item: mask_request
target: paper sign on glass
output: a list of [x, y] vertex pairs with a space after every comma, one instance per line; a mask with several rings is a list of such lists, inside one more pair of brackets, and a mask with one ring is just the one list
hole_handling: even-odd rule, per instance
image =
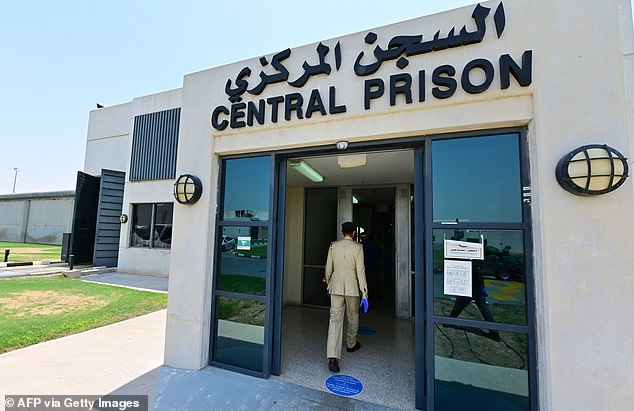
[[473, 259], [484, 260], [484, 248], [482, 243], [476, 243], [459, 241], [449, 240], [444, 240], [444, 258], [464, 259], [475, 260]]
[[458, 296], [472, 297], [472, 261], [466, 261], [444, 260], [444, 294]]
[[241, 236], [237, 237], [237, 247], [235, 247], [239, 250], [251, 250], [251, 237], [239, 237]]

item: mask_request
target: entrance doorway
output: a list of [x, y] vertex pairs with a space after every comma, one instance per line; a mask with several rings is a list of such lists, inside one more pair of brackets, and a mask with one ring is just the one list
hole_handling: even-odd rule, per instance
[[[412, 236], [410, 221], [411, 185], [414, 179], [414, 150], [355, 153], [356, 158], [364, 157], [365, 166], [342, 169], [338, 155], [295, 158], [289, 159], [287, 164], [302, 162], [324, 177], [323, 182], [314, 182], [289, 165], [286, 173], [285, 226], [281, 355], [281, 370], [277, 379], [326, 392], [324, 381], [332, 374], [328, 371], [325, 355], [329, 313], [329, 300], [322, 280], [329, 243], [341, 238], [340, 226], [343, 221], [353, 221], [357, 226], [357, 240], [374, 249], [374, 266], [366, 258], [370, 308], [369, 313], [360, 315], [360, 330], [358, 339], [363, 348], [353, 353], [343, 352], [341, 360], [342, 373], [357, 377], [364, 386], [363, 392], [354, 398], [386, 406], [415, 408], [415, 367], [414, 326], [411, 316], [411, 295], [409, 250]], [[399, 265], [406, 268], [399, 283]], [[398, 309], [401, 300], [405, 310]]]
[[[333, 148], [222, 158], [213, 285], [209, 364], [265, 378], [271, 376], [324, 391], [328, 374], [324, 354], [329, 311], [309, 299], [325, 296], [325, 286], [320, 284], [328, 246], [337, 236], [341, 222], [359, 220], [376, 231], [378, 215], [354, 204], [353, 197], [375, 189], [393, 190], [393, 217], [389, 211], [392, 200], [375, 205], [383, 211], [389, 207], [380, 229], [387, 232], [392, 218], [394, 230], [386, 242], [394, 241], [387, 254], [393, 275], [383, 268], [381, 292], [393, 284], [393, 311], [386, 315], [370, 300], [370, 313], [361, 316], [360, 324], [369, 334], [361, 333], [362, 350], [342, 354], [342, 371], [361, 378], [366, 387], [357, 399], [398, 407], [426, 409], [479, 409], [536, 410], [537, 399], [530, 183], [525, 129], [509, 129], [361, 144], [343, 154]], [[459, 251], [461, 247], [480, 249], [478, 262]], [[319, 235], [307, 235], [307, 227], [324, 231]], [[318, 218], [308, 218], [311, 207]], [[305, 258], [313, 251], [315, 259]]]

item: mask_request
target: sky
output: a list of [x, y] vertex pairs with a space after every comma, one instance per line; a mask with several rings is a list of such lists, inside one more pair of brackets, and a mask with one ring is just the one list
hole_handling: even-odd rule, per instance
[[97, 103], [107, 106], [130, 101], [136, 97], [181, 87], [183, 75], [291, 48], [476, 3], [472, 0], [346, 1], [322, 0], [313, 2], [245, 0], [241, 2], [138, 0], [113, 0], [98, 2], [79, 0], [22, 0], [3, 3], [0, 7], [0, 36], [2, 40], [0, 64], [0, 194], [16, 193], [74, 190], [77, 171], [83, 169], [89, 111], [95, 108]]

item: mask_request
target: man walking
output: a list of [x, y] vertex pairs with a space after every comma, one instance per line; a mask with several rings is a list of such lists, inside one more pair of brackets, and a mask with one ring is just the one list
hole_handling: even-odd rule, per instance
[[[332, 243], [329, 248], [325, 271], [325, 280], [329, 294], [331, 298], [330, 316], [327, 346], [327, 355], [329, 362], [329, 371], [340, 372], [339, 361], [341, 354], [343, 323], [344, 310], [348, 321], [346, 336], [347, 352], [354, 352], [360, 348], [360, 344], [357, 340], [359, 307], [362, 306], [366, 313], [369, 307], [367, 286], [365, 274], [363, 247], [354, 240], [356, 232], [354, 224], [346, 221], [342, 226], [343, 239]], [[359, 304], [359, 291], [361, 295], [361, 304]]]

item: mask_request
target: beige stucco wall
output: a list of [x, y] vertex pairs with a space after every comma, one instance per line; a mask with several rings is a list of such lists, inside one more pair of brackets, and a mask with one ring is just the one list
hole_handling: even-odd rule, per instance
[[[202, 199], [193, 206], [175, 205], [173, 243], [169, 270], [170, 282], [165, 359], [167, 365], [198, 370], [208, 363], [210, 314], [218, 164], [219, 155], [333, 144], [339, 140], [362, 141], [513, 126], [527, 126], [533, 201], [532, 206], [539, 393], [541, 410], [629, 409], [634, 401], [634, 374], [628, 364], [634, 363], [632, 314], [634, 281], [634, 254], [628, 240], [634, 228], [634, 183], [632, 177], [616, 192], [592, 198], [575, 197], [559, 187], [553, 174], [560, 157], [583, 144], [609, 144], [630, 159], [634, 157], [632, 144], [634, 52], [630, 6], [626, 0], [505, 0], [506, 28], [498, 39], [491, 18], [500, 1], [481, 3], [492, 9], [484, 42], [409, 58], [411, 65], [400, 71], [393, 60], [384, 62], [380, 70], [367, 78], [383, 78], [388, 86], [391, 73], [411, 72], [416, 85], [418, 70], [426, 69], [427, 92], [425, 102], [402, 103], [389, 107], [389, 91], [382, 99], [373, 101], [371, 111], [363, 109], [363, 78], [355, 75], [351, 67], [360, 49], [370, 55], [373, 48], [362, 41], [367, 31], [323, 42], [332, 49], [340, 41], [343, 60], [340, 70], [311, 78], [301, 90], [282, 83], [269, 85], [260, 96], [243, 95], [246, 101], [298, 92], [307, 99], [311, 89], [319, 89], [326, 100], [330, 86], [336, 87], [339, 104], [347, 104], [347, 113], [286, 121], [281, 113], [280, 122], [219, 132], [210, 126], [212, 108], [229, 104], [224, 90], [227, 79], [234, 80], [243, 67], [252, 67], [254, 79], [261, 68], [258, 58], [186, 75], [178, 102], [182, 106], [177, 173], [192, 173], [201, 179], [204, 189]], [[497, 70], [490, 89], [478, 95], [467, 94], [459, 87], [455, 95], [443, 101], [431, 96], [431, 71], [442, 64], [453, 64], [460, 73], [467, 62], [477, 58], [488, 58]], [[376, 29], [380, 46], [396, 35], [424, 34], [427, 39], [437, 31], [471, 22], [472, 6]], [[519, 63], [524, 50], [533, 50], [532, 85], [522, 88], [512, 78], [510, 89], [500, 90], [498, 57], [508, 53]], [[296, 48], [285, 62], [292, 80], [300, 76], [302, 61], [316, 62], [315, 44]], [[163, 182], [146, 192], [145, 184], [126, 184], [126, 205], [135, 198], [145, 201], [172, 182]], [[134, 102], [135, 107], [153, 107], [150, 100], [163, 98], [159, 95]]]
[[96, 176], [101, 175], [101, 169], [107, 169], [129, 172], [130, 155], [132, 144], [132, 131], [134, 122], [133, 107], [132, 102], [113, 106], [92, 110], [89, 117], [84, 172]]
[[[129, 178], [134, 122], [135, 116], [181, 107], [181, 88], [134, 99], [132, 102], [98, 109], [91, 111], [88, 132], [84, 172], [99, 176], [103, 168], [124, 171], [126, 175], [122, 213], [132, 216], [132, 203], [170, 203], [175, 201], [172, 194], [174, 181], [170, 179], [151, 181], [130, 182]], [[171, 251], [164, 249], [149, 249], [130, 246], [130, 221], [122, 225], [119, 250], [118, 269], [123, 272], [168, 277]]]
[[[631, 180], [614, 193], [594, 198], [576, 197], [559, 188], [553, 175], [558, 159], [574, 148], [591, 143], [607, 143], [633, 158], [625, 91], [622, 41], [630, 37], [621, 33], [618, 12], [625, 2], [578, 0], [505, 0], [507, 26], [501, 38], [496, 38], [491, 22], [484, 42], [411, 58], [407, 72], [425, 68], [429, 73], [440, 64], [453, 64], [459, 71], [470, 59], [486, 58], [496, 64], [499, 55], [509, 53], [518, 63], [524, 50], [533, 50], [533, 85], [524, 89], [513, 82], [509, 90], [499, 90], [499, 72], [488, 92], [472, 96], [461, 90], [447, 100], [434, 100], [428, 88], [426, 102], [390, 107], [387, 97], [372, 102], [372, 111], [363, 110], [363, 78], [355, 77], [351, 66], [360, 48], [370, 52], [372, 47], [364, 47], [364, 32], [340, 38], [343, 61], [341, 69], [326, 76], [314, 76], [301, 91], [281, 83], [268, 86], [261, 96], [244, 95], [246, 100], [299, 92], [306, 98], [311, 89], [319, 88], [325, 97], [329, 86], [335, 85], [341, 103], [347, 104], [347, 113], [286, 122], [282, 117], [279, 122], [218, 132], [210, 127], [209, 118], [213, 106], [228, 105], [223, 84], [246, 66], [259, 71], [258, 58], [185, 76], [183, 91], [182, 139], [179, 148], [179, 171], [197, 174], [209, 190], [195, 207], [175, 207], [175, 240], [187, 236], [190, 244], [204, 244], [200, 251], [187, 249], [184, 242], [173, 249], [172, 259], [166, 364], [196, 369], [206, 365], [209, 337], [212, 254], [213, 223], [216, 185], [217, 155], [330, 144], [340, 140], [355, 141], [509, 126], [528, 125], [533, 204], [539, 383], [541, 409], [566, 410], [589, 409], [626, 409], [633, 400], [634, 375], [625, 364], [634, 362], [634, 354], [630, 343], [633, 331], [629, 317], [634, 308], [632, 298], [634, 254], [629, 247], [619, 247], [634, 228], [634, 192]], [[433, 35], [435, 29], [459, 26], [468, 20], [473, 7], [469, 7], [374, 30], [382, 46], [392, 36], [403, 34]], [[302, 61], [315, 61], [315, 44], [294, 49], [285, 64], [295, 79]], [[387, 80], [390, 74], [399, 72], [391, 60], [372, 76]], [[499, 2], [482, 3], [495, 10]], [[333, 49], [336, 40], [323, 42]]]
[[[119, 252], [118, 269], [123, 272], [143, 274], [164, 277], [168, 277], [169, 273], [171, 249], [150, 249], [130, 246], [130, 221], [123, 225], [121, 231]], [[132, 217], [132, 203], [174, 203], [173, 190], [174, 179], [130, 182], [127, 174], [124, 191], [123, 206], [123, 212]], [[132, 129], [135, 116], [181, 107], [181, 89], [176, 89], [134, 99], [131, 105], [131, 117], [132, 123], [130, 134], [132, 136]], [[125, 171], [129, 174], [129, 158], [128, 167]], [[132, 143], [130, 137], [130, 148]]]

